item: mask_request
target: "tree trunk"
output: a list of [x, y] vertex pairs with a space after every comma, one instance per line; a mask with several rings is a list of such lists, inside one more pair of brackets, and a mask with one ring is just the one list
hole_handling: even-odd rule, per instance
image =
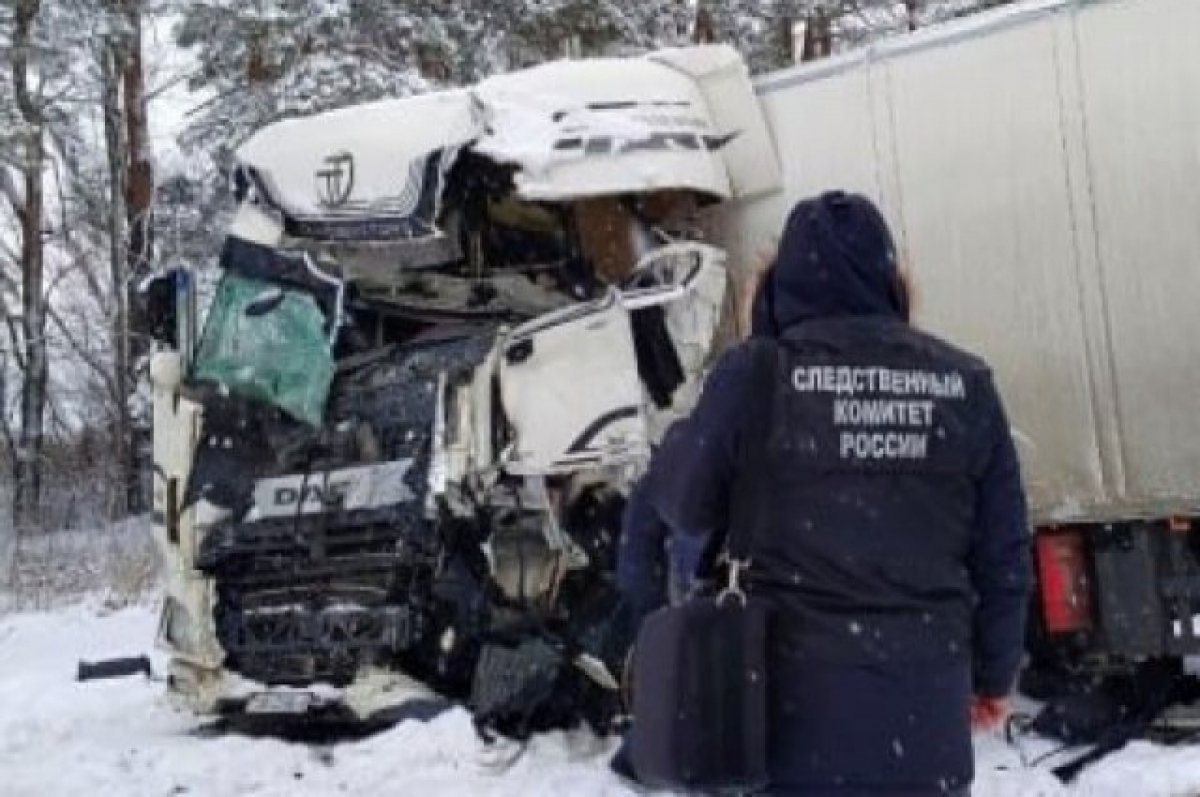
[[125, 230], [125, 177], [127, 152], [120, 99], [121, 83], [121, 47], [111, 42], [101, 50], [102, 99], [109, 185], [108, 227], [112, 313], [111, 318], [111, 348], [113, 383], [111, 425], [109, 431], [113, 456], [118, 468], [118, 486], [109, 508], [114, 517], [122, 516], [130, 510], [128, 489], [131, 436], [128, 408], [128, 328], [123, 286], [126, 282], [127, 260]]
[[806, 62], [828, 57], [832, 54], [832, 18], [823, 7], [816, 7], [809, 16], [805, 26], [803, 47], [800, 60]]
[[45, 309], [43, 293], [43, 247], [41, 232], [44, 207], [40, 150], [43, 145], [43, 129], [39, 127], [29, 134], [25, 175], [25, 205], [21, 227], [22, 317], [20, 326], [26, 366], [21, 398], [21, 421], [18, 441], [14, 501], [14, 522], [19, 528], [35, 523], [39, 514], [44, 436], [44, 412], [48, 379], [48, 355], [45, 337]]
[[904, 5], [906, 17], [906, 29], [911, 32], [917, 30], [919, 26], [918, 12], [920, 11], [920, 5], [918, 0], [905, 0]]
[[[147, 341], [131, 336], [128, 319], [130, 283], [152, 270], [154, 177], [150, 147], [142, 55], [141, 0], [119, 0], [122, 28], [120, 44], [116, 49], [115, 77], [119, 77], [121, 94], [118, 110], [120, 120], [110, 134], [106, 119], [106, 141], [110, 147], [110, 166], [121, 164], [113, 200], [122, 195], [128, 237], [122, 265], [121, 253], [114, 247], [113, 291], [114, 307], [114, 371], [119, 398], [116, 409], [117, 454], [121, 479], [121, 495], [115, 508], [118, 514], [143, 512], [146, 503], [141, 486], [139, 463], [140, 435], [130, 414], [130, 398], [136, 379], [132, 364], [149, 352]], [[120, 240], [119, 219], [114, 215], [112, 233]]]
[[141, 0], [123, 0], [127, 37], [122, 52], [121, 73], [125, 130], [128, 156], [126, 177], [124, 181], [126, 211], [129, 229], [128, 274], [137, 277], [144, 275], [152, 266], [152, 214], [154, 194], [154, 180], [145, 91], [142, 51], [141, 18]]
[[716, 26], [711, 13], [705, 3], [701, 0], [695, 12], [692, 40], [696, 44], [711, 44], [717, 42]]
[[42, 109], [30, 90], [29, 60], [33, 41], [33, 31], [40, 4], [39, 0], [18, 0], [15, 8], [11, 75], [17, 107], [23, 122], [23, 155], [21, 169], [24, 187], [23, 203], [18, 213], [21, 232], [21, 297], [22, 315], [19, 326], [24, 370], [20, 406], [20, 424], [14, 459], [13, 522], [18, 529], [36, 524], [39, 515], [44, 441], [44, 413], [48, 381], [48, 354], [45, 336], [45, 311], [42, 227], [44, 211], [43, 183], [45, 130]]
[[266, 27], [262, 26], [250, 32], [247, 44], [248, 50], [246, 69], [246, 78], [252, 87], [272, 83], [276, 78], [267, 60], [267, 49], [269, 45], [269, 35]]

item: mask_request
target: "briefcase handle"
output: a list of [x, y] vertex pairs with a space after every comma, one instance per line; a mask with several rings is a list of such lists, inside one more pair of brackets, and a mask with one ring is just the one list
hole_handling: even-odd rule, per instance
[[728, 578], [726, 586], [717, 595], [715, 600], [717, 607], [722, 607], [730, 598], [738, 601], [743, 609], [746, 607], [748, 599], [746, 594], [741, 585], [740, 579], [742, 571], [748, 571], [753, 562], [749, 556], [743, 559], [737, 559], [725, 552], [722, 556], [722, 561], [725, 566]]

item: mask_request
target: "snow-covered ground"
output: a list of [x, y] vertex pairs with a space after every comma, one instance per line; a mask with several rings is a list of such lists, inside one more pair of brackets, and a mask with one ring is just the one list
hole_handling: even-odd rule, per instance
[[[141, 606], [108, 614], [92, 606], [77, 606], [52, 612], [0, 616], [0, 793], [8, 797], [45, 796], [277, 795], [291, 797], [338, 794], [499, 795], [631, 795], [605, 766], [614, 744], [583, 732], [549, 734], [538, 738], [507, 767], [497, 766], [498, 753], [481, 748], [465, 711], [452, 711], [429, 723], [409, 722], [367, 739], [328, 745], [312, 745], [234, 735], [197, 733], [201, 722], [166, 705], [162, 684], [137, 678], [81, 684], [74, 682], [76, 662], [150, 651], [155, 621], [154, 610]], [[1200, 794], [1200, 747], [1162, 748], [1139, 742], [1087, 771], [1073, 788], [1063, 788], [1046, 770], [1023, 767], [1021, 754], [996, 737], [977, 738], [978, 777], [975, 797], [1035, 797], [1067, 795], [1138, 797], [1195, 797]], [[1052, 748], [1050, 744], [1025, 744], [1028, 758]]]

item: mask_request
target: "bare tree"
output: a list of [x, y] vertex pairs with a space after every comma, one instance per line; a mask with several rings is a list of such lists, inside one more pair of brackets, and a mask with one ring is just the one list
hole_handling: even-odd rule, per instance
[[117, 514], [142, 511], [144, 504], [139, 475], [139, 437], [130, 413], [130, 397], [135, 381], [131, 366], [145, 351], [145, 344], [130, 334], [128, 297], [131, 279], [145, 274], [152, 268], [154, 175], [150, 148], [142, 49], [142, 0], [109, 0], [112, 36], [100, 52], [105, 139], [110, 186], [108, 224], [112, 310], [112, 373], [117, 395], [113, 439], [122, 487], [123, 505], [114, 508]]
[[[35, 29], [40, 9], [40, 0], [16, 0], [13, 17], [12, 51], [10, 57], [12, 89], [21, 124], [18, 139], [16, 171], [20, 174], [21, 191], [8, 180], [6, 194], [19, 224], [20, 234], [20, 283], [21, 315], [9, 329], [17, 333], [13, 338], [14, 354], [23, 376], [20, 399], [19, 430], [15, 440], [10, 440], [14, 484], [13, 503], [13, 522], [18, 529], [36, 522], [41, 493], [44, 422], [49, 366], [46, 338], [46, 302], [44, 292], [44, 253], [43, 240], [45, 149], [46, 123], [36, 75], [30, 63], [35, 52]], [[4, 426], [8, 431], [8, 418], [4, 416]]]
[[[0, 9], [0, 54], [8, 77], [0, 83], [0, 192], [15, 223], [0, 238], [0, 323], [9, 340], [0, 349], [5, 369], [0, 424], [12, 472], [14, 524], [32, 528], [57, 498], [43, 495], [68, 483], [45, 470], [47, 458], [62, 459], [84, 434], [105, 442], [98, 450], [106, 461], [86, 499], [90, 507], [117, 517], [144, 509], [139, 468], [140, 430], [132, 414], [137, 384], [133, 366], [140, 351], [129, 335], [127, 288], [133, 276], [148, 269], [152, 251], [151, 216], [154, 189], [141, 54], [141, 0], [11, 0]], [[98, 147], [94, 133], [102, 129], [105, 137]]]

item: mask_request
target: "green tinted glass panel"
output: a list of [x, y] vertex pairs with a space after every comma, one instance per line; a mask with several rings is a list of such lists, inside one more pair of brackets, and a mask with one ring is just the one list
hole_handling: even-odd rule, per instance
[[233, 394], [270, 403], [295, 418], [314, 426], [320, 426], [335, 367], [325, 329], [326, 318], [315, 300], [305, 292], [231, 274], [222, 277], [210, 307], [192, 374], [194, 379], [214, 381], [224, 386]]

